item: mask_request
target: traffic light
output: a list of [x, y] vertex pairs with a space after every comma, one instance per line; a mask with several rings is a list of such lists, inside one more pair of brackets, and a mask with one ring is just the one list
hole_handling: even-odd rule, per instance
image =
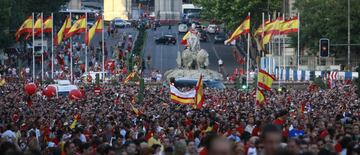
[[246, 77], [242, 77], [241, 88], [243, 89], [247, 89], [246, 81]]
[[330, 47], [330, 43], [329, 39], [323, 38], [319, 40], [319, 45], [320, 57], [328, 57], [329, 55]]

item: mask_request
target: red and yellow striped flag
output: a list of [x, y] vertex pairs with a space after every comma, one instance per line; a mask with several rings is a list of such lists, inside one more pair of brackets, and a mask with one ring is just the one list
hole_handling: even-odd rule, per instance
[[190, 29], [183, 37], [181, 41], [181, 44], [186, 45], [187, 43], [187, 39], [189, 38], [191, 31], [190, 33]]
[[44, 20], [44, 33], [51, 33], [52, 32], [53, 24], [53, 20], [52, 16], [50, 16]]
[[298, 17], [295, 17], [291, 19], [284, 22], [284, 23], [281, 27], [280, 32], [281, 34], [285, 34], [294, 33], [298, 31], [299, 26], [299, 22]]
[[272, 22], [271, 22], [266, 25], [265, 24], [264, 32], [264, 36], [261, 41], [261, 45], [263, 49], [266, 43], [267, 44], [268, 44], [272, 38], [272, 36], [277, 35], [275, 34], [280, 34], [280, 29], [282, 26], [283, 22], [282, 17], [278, 17], [277, 19]]
[[33, 17], [31, 16], [29, 16], [22, 24], [19, 28], [15, 34], [16, 41], [18, 41], [21, 36], [22, 35], [26, 33], [31, 33], [32, 31]]
[[196, 90], [194, 89], [186, 92], [182, 92], [178, 90], [175, 86], [171, 84], [170, 87], [170, 97], [171, 101], [175, 103], [187, 105], [191, 105], [195, 104], [195, 100], [194, 99], [196, 94]]
[[34, 34], [35, 36], [39, 36], [41, 34], [41, 30], [43, 22], [42, 18], [40, 17], [42, 16], [39, 16], [36, 21], [34, 25]]
[[134, 70], [133, 72], [132, 72], [128, 75], [124, 81], [124, 84], [126, 84], [135, 77], [136, 73]]
[[71, 27], [69, 31], [65, 34], [65, 39], [69, 38], [75, 35], [77, 35], [83, 32], [85, 32], [86, 28], [87, 25], [85, 24], [87, 23], [86, 20], [85, 16], [81, 16]]
[[261, 69], [260, 69], [258, 73], [258, 79], [257, 77], [258, 85], [259, 87], [264, 89], [267, 90], [271, 90], [271, 87], [274, 80], [275, 82], [275, 78], [265, 71]]
[[85, 37], [85, 42], [88, 47], [90, 43], [96, 32], [102, 32], [103, 26], [103, 21], [101, 17], [95, 22], [95, 23], [89, 30], [86, 34]]
[[65, 29], [66, 31], [66, 29], [71, 27], [71, 22], [69, 17], [67, 17], [64, 22], [61, 28], [57, 34], [54, 39], [54, 45], [56, 46], [60, 44], [63, 38], [64, 34], [66, 34]]
[[259, 28], [255, 31], [254, 36], [261, 36], [263, 32], [263, 26], [265, 30], [265, 25], [269, 24], [270, 22], [271, 21], [267, 20], [262, 24], [261, 24]]
[[236, 39], [241, 35], [249, 33], [250, 29], [250, 16], [247, 16], [246, 18], [240, 25], [232, 34], [229, 39], [225, 41], [225, 44], [227, 44], [231, 42]]
[[204, 98], [203, 85], [203, 77], [201, 74], [200, 77], [196, 85], [196, 89], [195, 102], [193, 106], [194, 109], [201, 109], [203, 104], [205, 100]]
[[266, 100], [266, 98], [263, 92], [258, 88], [256, 92], [256, 104], [259, 104], [257, 105], [263, 104]]

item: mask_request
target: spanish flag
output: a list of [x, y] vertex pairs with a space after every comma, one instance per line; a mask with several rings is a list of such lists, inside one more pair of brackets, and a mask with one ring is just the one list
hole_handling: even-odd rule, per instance
[[265, 71], [261, 69], [260, 69], [258, 73], [258, 79], [257, 77], [258, 85], [259, 87], [264, 89], [267, 90], [271, 90], [271, 88], [272, 84], [275, 79], [274, 77], [269, 74]]
[[77, 35], [83, 32], [85, 32], [86, 28], [87, 25], [85, 24], [87, 23], [86, 20], [85, 16], [81, 16], [72, 26], [69, 31], [65, 34], [65, 39], [72, 37], [72, 36]]
[[195, 104], [195, 100], [194, 100], [196, 92], [196, 90], [194, 89], [186, 92], [182, 92], [178, 90], [175, 86], [171, 84], [170, 87], [170, 97], [171, 101], [175, 103], [187, 105], [191, 105]]
[[275, 34], [280, 34], [280, 29], [282, 26], [283, 22], [282, 17], [278, 17], [277, 19], [272, 22], [271, 22], [266, 25], [265, 24], [264, 32], [264, 36], [261, 41], [261, 45], [263, 49], [266, 43], [267, 44], [268, 44], [272, 38], [272, 36], [277, 35]]
[[265, 96], [263, 92], [264, 91], [262, 91], [258, 88], [256, 92], [256, 104], [259, 104], [257, 105], [263, 104], [266, 100]]
[[35, 36], [39, 36], [41, 34], [41, 30], [43, 22], [42, 18], [40, 17], [42, 16], [38, 17], [34, 25], [34, 34]]
[[299, 24], [299, 22], [298, 17], [295, 17], [291, 19], [284, 22], [285, 23], [281, 26], [280, 33], [282, 34], [286, 34], [298, 32]]
[[203, 85], [203, 76], [201, 75], [196, 85], [196, 89], [195, 104], [193, 106], [194, 109], [201, 109], [203, 104], [205, 100], [204, 98]]
[[261, 24], [259, 28], [255, 31], [254, 36], [261, 36], [263, 32], [263, 26], [265, 30], [265, 25], [269, 24], [270, 22], [271, 21], [267, 20], [262, 24]]
[[77, 123], [80, 119], [80, 114], [76, 114], [74, 117], [74, 119], [71, 125], [70, 124], [70, 129], [74, 129], [76, 127]]
[[135, 107], [134, 106], [134, 105], [130, 103], [131, 108], [136, 115], [137, 116], [143, 115], [142, 114], [142, 112], [138, 109]]
[[66, 34], [66, 30], [65, 32], [66, 29], [70, 29], [71, 25], [71, 22], [69, 17], [67, 17], [64, 22], [61, 28], [57, 34], [54, 39], [54, 45], [56, 46], [60, 44], [63, 38], [64, 34]]
[[20, 36], [24, 34], [25, 33], [30, 33], [32, 32], [33, 22], [33, 17], [31, 16], [29, 16], [22, 24], [19, 28], [15, 34], [16, 40], [17, 41], [19, 40]]
[[241, 35], [249, 33], [250, 29], [250, 16], [247, 16], [246, 18], [235, 31], [234, 31], [229, 39], [225, 41], [225, 44], [227, 44], [231, 42], [236, 39]]
[[44, 20], [44, 33], [51, 33], [52, 32], [53, 24], [53, 20], [52, 16], [50, 16]]
[[181, 41], [181, 44], [186, 45], [187, 43], [187, 39], [189, 38], [191, 31], [190, 33], [190, 29], [183, 37]]
[[132, 72], [128, 75], [124, 81], [124, 84], [126, 84], [135, 77], [136, 73], [134, 70], [133, 72]]
[[95, 22], [95, 23], [89, 30], [86, 34], [85, 37], [85, 42], [87, 46], [89, 46], [91, 42], [91, 41], [94, 36], [96, 32], [102, 32], [103, 26], [103, 21], [101, 17]]

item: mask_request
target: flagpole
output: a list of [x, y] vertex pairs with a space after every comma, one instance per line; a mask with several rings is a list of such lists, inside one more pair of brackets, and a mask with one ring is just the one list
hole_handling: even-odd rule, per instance
[[[268, 48], [269, 54], [272, 54], [272, 51], [271, 48], [272, 50], [271, 45], [271, 38], [268, 45]], [[270, 14], [268, 14], [268, 18], [269, 22], [271, 22], [271, 18]], [[264, 31], [264, 30], [263, 29], [263, 31]]]
[[[88, 72], [88, 45], [85, 45], [85, 74], [89, 73]], [[86, 22], [85, 26], [86, 24], [85, 31], [85, 36], [88, 30], [87, 29], [87, 12], [85, 12], [85, 24]]]
[[43, 82], [44, 78], [44, 57], [43, 52], [44, 54], [44, 48], [42, 47], [44, 47], [43, 32], [43, 11], [41, 14], [41, 79]]
[[34, 12], [32, 12], [32, 49], [33, 57], [32, 55], [33, 63], [33, 71], [32, 69], [33, 73], [33, 82], [35, 82], [35, 77], [36, 79], [35, 74], [35, 44], [34, 29], [34, 23], [35, 19], [34, 16]]
[[[73, 49], [72, 44], [72, 36], [70, 36], [70, 81], [73, 82], [73, 71], [72, 56], [72, 49], [73, 51], [72, 47]], [[72, 20], [72, 14], [70, 11], [70, 23]]]
[[297, 68], [299, 71], [300, 59], [300, 13], [298, 13], [298, 31], [297, 46]]
[[[276, 33], [279, 35], [277, 35], [278, 47], [278, 57], [277, 55], [278, 61], [278, 66], [279, 70], [280, 71], [281, 65], [280, 59], [281, 53], [281, 39], [280, 32]], [[278, 13], [278, 17], [280, 17], [281, 16], [279, 11]], [[282, 81], [280, 80], [279, 80], [279, 88], [281, 84], [281, 82], [280, 81]], [[280, 79], [283, 77], [280, 77], [280, 76], [281, 75], [279, 71], [279, 76], [280, 78]]]
[[51, 43], [51, 77], [53, 80], [54, 76], [54, 34], [53, 36], [54, 30], [54, 20], [53, 13], [51, 13], [52, 26], [51, 39], [52, 40]]
[[[285, 44], [285, 35], [282, 35], [283, 46], [282, 44], [283, 48], [282, 54], [283, 56], [283, 66], [285, 72], [286, 64], [285, 49], [286, 49]], [[285, 23], [285, 13], [283, 13], [283, 19]]]
[[[248, 33], [248, 37], [246, 38], [248, 38], [247, 43], [247, 70], [246, 83], [247, 89], [249, 85], [249, 66], [250, 66], [249, 62], [250, 56], [249, 57], [250, 51], [250, 33]], [[250, 11], [248, 14], [249, 18], [250, 16]]]
[[[264, 34], [265, 20], [265, 14], [266, 13], [262, 12], [262, 36], [261, 34], [262, 40], [264, 38]], [[265, 49], [263, 52], [261, 51], [260, 50], [261, 54], [260, 52], [260, 57], [265, 56]]]
[[104, 68], [105, 63], [104, 52], [104, 45], [105, 47], [104, 40], [104, 14], [102, 14], [102, 80], [104, 83], [105, 79], [105, 66]]

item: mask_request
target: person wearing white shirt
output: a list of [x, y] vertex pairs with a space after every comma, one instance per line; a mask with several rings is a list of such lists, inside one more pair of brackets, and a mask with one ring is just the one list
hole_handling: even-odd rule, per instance
[[13, 126], [9, 124], [7, 127], [7, 130], [1, 134], [1, 138], [4, 139], [9, 142], [15, 142], [12, 140], [16, 139], [16, 135], [14, 131], [13, 130]]

